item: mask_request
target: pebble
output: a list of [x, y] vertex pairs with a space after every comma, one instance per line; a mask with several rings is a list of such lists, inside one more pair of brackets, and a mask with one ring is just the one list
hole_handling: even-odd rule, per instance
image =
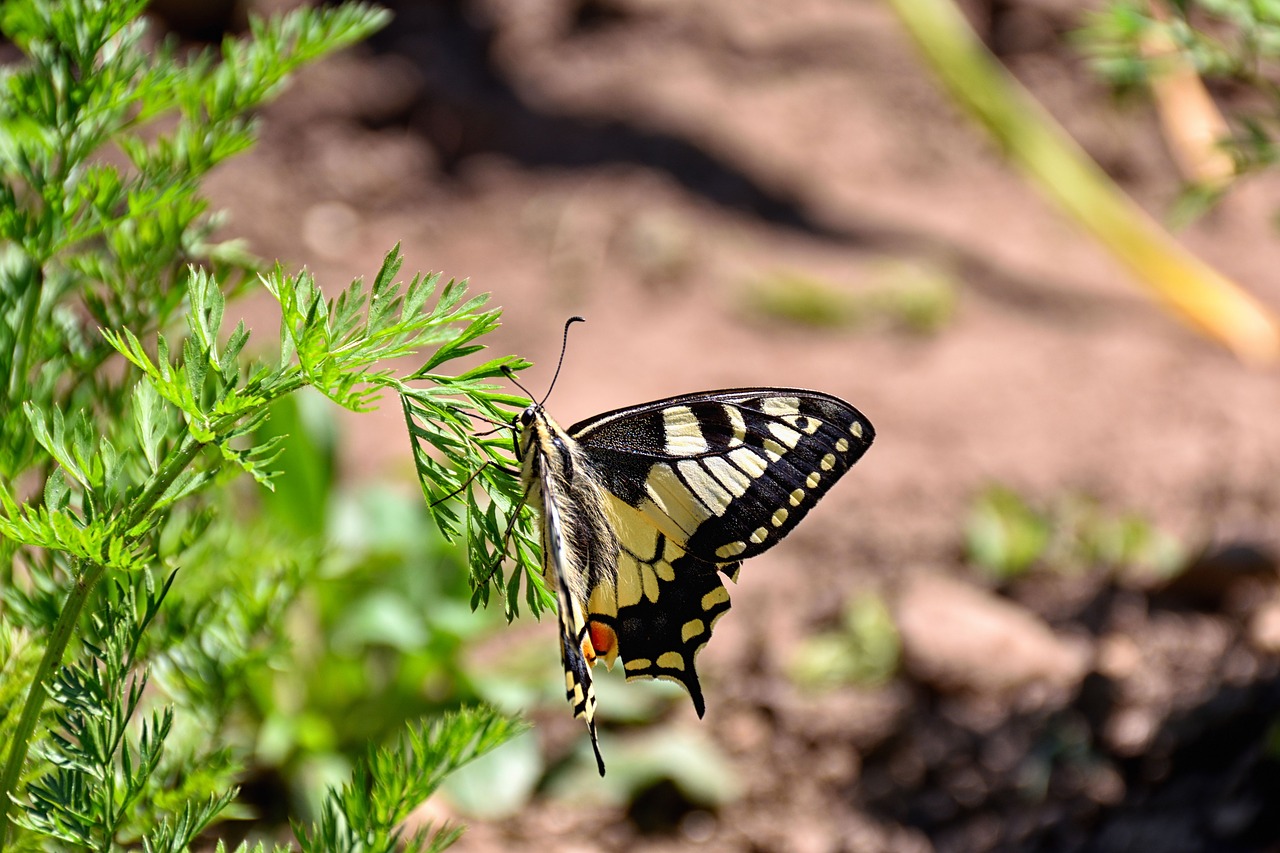
[[937, 574], [922, 573], [911, 576], [899, 591], [893, 609], [902, 644], [904, 664], [911, 676], [944, 692], [1008, 695], [1027, 692], [1067, 694], [1074, 691], [1090, 668], [1092, 655], [1088, 643], [1060, 637], [1037, 615], [1018, 604], [970, 584]]

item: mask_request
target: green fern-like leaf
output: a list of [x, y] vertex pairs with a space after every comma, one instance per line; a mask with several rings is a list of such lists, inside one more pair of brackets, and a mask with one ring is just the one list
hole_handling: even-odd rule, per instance
[[[449, 714], [427, 726], [411, 725], [393, 747], [373, 750], [355, 770], [349, 782], [328, 794], [318, 823], [310, 827], [295, 826], [295, 834], [304, 853], [394, 852], [403, 840], [400, 825], [417, 805], [427, 799], [449, 773], [518, 735], [525, 728], [487, 708], [473, 708]], [[424, 827], [408, 839], [415, 850], [441, 850], [458, 837], [450, 827]]]

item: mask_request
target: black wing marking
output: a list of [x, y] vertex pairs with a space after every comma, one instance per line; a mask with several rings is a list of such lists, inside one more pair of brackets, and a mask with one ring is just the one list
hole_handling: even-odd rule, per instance
[[657, 526], [699, 560], [720, 564], [755, 556], [775, 544], [797, 524], [845, 471], [863, 455], [874, 439], [874, 428], [858, 410], [836, 397], [808, 390], [780, 388], [744, 388], [691, 394], [609, 412], [574, 425], [567, 431], [578, 443], [596, 478], [622, 501], [641, 510]]
[[714, 565], [687, 554], [673, 565], [678, 581], [662, 583], [658, 601], [642, 600], [636, 604], [619, 610], [615, 629], [627, 679], [658, 678], [676, 681], [687, 688], [699, 718], [705, 714], [705, 705], [696, 670], [696, 655], [709, 640], [715, 621], [730, 608], [729, 596]]

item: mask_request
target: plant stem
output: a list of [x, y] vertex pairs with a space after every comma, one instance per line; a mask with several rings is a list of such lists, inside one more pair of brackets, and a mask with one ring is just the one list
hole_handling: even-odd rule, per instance
[[[75, 582], [63, 606], [25, 699], [22, 715], [12, 737], [10, 750], [0, 781], [0, 851], [6, 847], [10, 828], [9, 814], [36, 725], [42, 712], [48, 685], [59, 667], [89, 595], [106, 570], [104, 563], [74, 564]], [[128, 538], [127, 531], [143, 519], [165, 491], [191, 462], [205, 445], [188, 437], [173, 453], [144, 489], [117, 525], [117, 532]]]
[[[75, 584], [68, 595], [26, 697], [21, 718], [14, 733], [9, 754], [0, 781], [0, 852], [6, 848], [10, 826], [9, 812], [33, 734], [43, 708], [47, 687], [61, 663], [89, 594], [105, 572], [106, 560], [81, 567], [73, 564], [73, 569], [78, 571]], [[113, 533], [131, 543], [130, 530], [143, 521], [165, 492], [207, 444], [188, 436], [171, 454], [117, 521]], [[263, 402], [252, 411], [224, 416], [210, 427], [216, 436], [221, 436], [237, 423], [278, 399], [306, 385], [305, 379], [294, 375], [263, 394]]]
[[43, 291], [44, 279], [43, 267], [28, 258], [31, 268], [27, 274], [28, 282], [24, 298], [12, 363], [12, 372], [9, 377], [8, 388], [9, 404], [15, 407], [22, 404], [29, 378], [31, 342], [36, 325], [36, 316]]
[[61, 662], [64, 651], [74, 631], [92, 586], [101, 575], [103, 566], [95, 564], [78, 574], [53, 631], [28, 692], [20, 719], [12, 737], [10, 750], [0, 782], [0, 851], [6, 847], [10, 827], [9, 812], [33, 734], [43, 708], [46, 685]]

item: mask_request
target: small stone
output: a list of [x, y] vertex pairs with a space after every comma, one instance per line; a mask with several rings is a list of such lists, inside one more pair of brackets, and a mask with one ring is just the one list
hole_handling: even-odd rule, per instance
[[1248, 630], [1248, 638], [1250, 643], [1260, 651], [1271, 654], [1280, 653], [1280, 597], [1273, 597], [1258, 608], [1249, 621]]
[[1142, 653], [1134, 640], [1129, 635], [1114, 633], [1106, 636], [1100, 642], [1098, 653], [1097, 668], [1099, 673], [1117, 681], [1125, 679], [1134, 674], [1142, 664]]
[[1033, 692], [1065, 694], [1074, 691], [1090, 668], [1091, 649], [1084, 643], [1060, 638], [1035, 614], [1016, 603], [961, 581], [933, 574], [919, 574], [906, 581], [895, 602], [895, 618], [901, 638], [905, 666], [912, 676], [945, 692], [1004, 694]]
[[321, 202], [310, 207], [304, 214], [301, 226], [303, 240], [309, 250], [328, 260], [342, 260], [360, 244], [360, 217], [354, 209], [340, 202]]
[[1112, 750], [1119, 755], [1128, 757], [1142, 754], [1150, 745], [1156, 734], [1158, 723], [1156, 715], [1144, 708], [1123, 708], [1116, 711], [1104, 727], [1103, 737]]

